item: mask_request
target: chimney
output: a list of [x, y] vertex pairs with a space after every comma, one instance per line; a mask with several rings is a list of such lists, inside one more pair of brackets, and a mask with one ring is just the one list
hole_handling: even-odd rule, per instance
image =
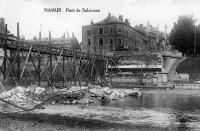
[[5, 24], [5, 19], [4, 18], [0, 18], [0, 24], [1, 22], [4, 27]]
[[90, 24], [92, 25], [93, 24], [93, 20], [91, 20]]
[[125, 19], [125, 23], [128, 24], [129, 22], [129, 20], [127, 19]]
[[25, 40], [25, 36], [23, 34], [22, 36], [22, 40], [24, 41]]
[[5, 34], [8, 35], [9, 35], [9, 33], [7, 29], [7, 24], [5, 24]]
[[35, 35], [33, 38], [33, 40], [36, 40], [37, 39]]
[[108, 13], [108, 17], [111, 17], [111, 13]]
[[17, 22], [17, 38], [20, 39], [20, 33], [19, 26], [19, 22]]
[[39, 41], [41, 41], [41, 31], [39, 31]]
[[119, 20], [123, 22], [123, 15], [119, 15]]
[[50, 43], [48, 44], [51, 44], [51, 31], [49, 31], [49, 39]]

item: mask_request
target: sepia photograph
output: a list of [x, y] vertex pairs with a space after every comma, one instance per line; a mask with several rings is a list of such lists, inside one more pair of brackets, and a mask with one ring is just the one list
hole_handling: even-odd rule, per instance
[[194, 0], [77, 0], [0, 0], [0, 116], [0, 131], [200, 131], [200, 0]]

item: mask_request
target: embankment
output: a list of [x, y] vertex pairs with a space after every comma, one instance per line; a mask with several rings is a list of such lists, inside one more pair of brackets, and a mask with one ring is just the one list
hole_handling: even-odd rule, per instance
[[200, 79], [200, 58], [194, 57], [187, 57], [177, 68], [177, 70], [176, 68], [177, 73], [185, 73], [189, 74], [189, 80], [190, 82], [199, 81]]

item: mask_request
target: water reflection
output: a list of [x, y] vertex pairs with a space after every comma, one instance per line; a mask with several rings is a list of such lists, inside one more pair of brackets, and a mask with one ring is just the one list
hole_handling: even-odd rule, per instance
[[127, 107], [136, 108], [147, 108], [151, 109], [156, 108], [168, 108], [173, 110], [182, 111], [191, 111], [200, 109], [200, 91], [198, 90], [183, 90], [177, 89], [175, 90], [143, 90], [143, 95], [140, 97], [127, 97], [123, 99], [118, 101], [113, 101], [108, 103], [103, 103], [104, 106]]

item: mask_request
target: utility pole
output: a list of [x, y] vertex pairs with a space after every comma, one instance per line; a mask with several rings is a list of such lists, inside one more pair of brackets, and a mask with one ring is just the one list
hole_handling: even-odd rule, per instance
[[194, 55], [196, 55], [196, 26], [195, 24], [195, 28], [194, 41]]
[[165, 25], [164, 29], [165, 27], [165, 43], [164, 50], [166, 48], [167, 42], [167, 28], [168, 28], [166, 24]]

